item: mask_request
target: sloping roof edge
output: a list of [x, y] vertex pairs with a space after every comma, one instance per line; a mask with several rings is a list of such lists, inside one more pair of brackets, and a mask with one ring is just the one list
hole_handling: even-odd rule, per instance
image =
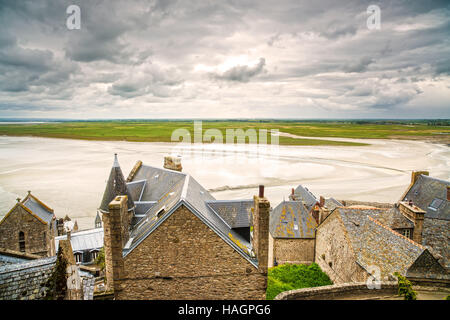
[[131, 252], [143, 241], [155, 230], [175, 212], [178, 208], [184, 205], [197, 217], [211, 229], [221, 238], [256, 268], [258, 268], [257, 262], [253, 260], [244, 253], [242, 251], [234, 242], [229, 239], [224, 235], [207, 220], [202, 217], [198, 212], [189, 202], [184, 199], [180, 199], [176, 204], [153, 225], [141, 239], [128, 249], [123, 251], [123, 257], [125, 257]]

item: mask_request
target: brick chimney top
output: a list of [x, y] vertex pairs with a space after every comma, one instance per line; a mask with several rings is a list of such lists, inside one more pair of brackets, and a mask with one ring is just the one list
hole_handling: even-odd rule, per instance
[[264, 185], [259, 185], [259, 197], [262, 198], [264, 197]]
[[325, 198], [322, 196], [320, 196], [319, 205], [320, 207], [324, 207], [325, 203]]
[[295, 194], [295, 190], [293, 187], [291, 190], [291, 194], [294, 195]]
[[181, 158], [178, 156], [165, 156], [164, 159], [164, 168], [166, 169], [178, 171], [182, 172]]
[[420, 175], [424, 175], [428, 176], [429, 174], [429, 172], [427, 171], [412, 171], [411, 178], [411, 183], [414, 184]]

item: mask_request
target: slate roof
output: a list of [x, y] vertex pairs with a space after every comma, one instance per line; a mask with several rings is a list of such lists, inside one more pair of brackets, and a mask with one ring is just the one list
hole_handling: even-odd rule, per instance
[[21, 258], [8, 255], [0, 253], [0, 267], [5, 265], [9, 265], [14, 264], [21, 263], [29, 261], [29, 259]]
[[305, 206], [301, 201], [284, 201], [274, 208], [270, 215], [270, 232], [273, 238], [315, 238], [315, 229], [317, 224]]
[[47, 281], [51, 276], [56, 262], [56, 256], [39, 259], [17, 264], [13, 264], [0, 267], [0, 300], [27, 300], [40, 299], [45, 295], [46, 291], [45, 285]]
[[251, 211], [253, 207], [253, 200], [241, 200], [237, 201], [233, 200], [216, 200], [207, 202], [208, 206], [212, 210], [218, 215], [224, 219], [228, 226], [235, 228], [250, 227]]
[[338, 207], [345, 206], [342, 203], [335, 199], [331, 197], [332, 198], [326, 198], [325, 201], [325, 207], [326, 207], [331, 211]]
[[[413, 186], [409, 189], [404, 198], [403, 201], [412, 200], [414, 204], [423, 210], [426, 211], [425, 218], [431, 218], [445, 220], [450, 220], [450, 201], [446, 200], [447, 196], [446, 193], [447, 187], [450, 183], [449, 181], [442, 180], [424, 175], [420, 175], [417, 179]], [[442, 200], [440, 206], [435, 211], [429, 207], [434, 199], [438, 199]]]
[[[53, 273], [57, 257], [52, 257], [44, 258], [7, 265], [0, 267], [0, 300], [38, 300], [44, 297], [48, 289], [45, 285]], [[91, 274], [81, 271], [79, 273], [81, 278], [84, 296], [84, 300], [92, 300], [93, 296], [95, 279]]]
[[134, 210], [134, 205], [133, 198], [128, 189], [127, 184], [124, 177], [117, 158], [117, 154], [115, 154], [114, 162], [112, 167], [110, 173], [105, 189], [101, 203], [99, 209], [105, 212], [109, 212], [109, 204], [116, 196], [121, 195], [128, 195], [128, 210]]
[[342, 219], [347, 235], [356, 258], [357, 263], [367, 271], [372, 272], [371, 266], [376, 266], [380, 268], [382, 278], [397, 272], [404, 275], [412, 265], [427, 249], [411, 240], [399, 234], [388, 227], [383, 225], [372, 217], [378, 215], [373, 211], [380, 211], [383, 209], [376, 209], [338, 208], [336, 210]]
[[[141, 202], [148, 202], [149, 208], [131, 229], [130, 238], [124, 248], [124, 254], [125, 256], [135, 248], [178, 208], [182, 205], [186, 207], [225, 241], [250, 262], [257, 267], [257, 260], [255, 259], [251, 249], [251, 244], [240, 235], [234, 231], [226, 219], [234, 216], [232, 215], [222, 217], [211, 207], [216, 207], [221, 206], [215, 198], [192, 177], [184, 173], [165, 169], [142, 165], [134, 176], [131, 182], [136, 181], [145, 180], [146, 184], [144, 190], [140, 199], [135, 202], [138, 207]], [[238, 220], [229, 219], [229, 223], [235, 221], [236, 225], [241, 225], [245, 223], [242, 213], [248, 209], [249, 200], [244, 200], [240, 201], [232, 201], [233, 205], [228, 207], [241, 208]]]
[[370, 216], [381, 223], [393, 229], [409, 229], [414, 228], [413, 222], [407, 218], [401, 213], [397, 207], [394, 207], [389, 209], [373, 210], [368, 210], [369, 217]]
[[128, 182], [127, 185], [128, 190], [131, 196], [133, 201], [138, 201], [141, 199], [146, 183], [145, 179], [140, 181], [138, 181]]
[[[71, 243], [72, 249], [74, 253], [89, 250], [99, 249], [103, 247], [104, 243], [104, 232], [103, 228], [96, 228], [94, 229], [85, 230], [77, 232], [71, 234]], [[59, 241], [68, 239], [66, 234], [61, 236], [55, 237], [55, 244], [56, 252], [58, 252], [59, 245]]]
[[50, 224], [52, 221], [54, 215], [53, 210], [46, 206], [39, 200], [34, 196], [30, 194], [22, 201], [23, 205], [48, 224]]
[[303, 201], [309, 212], [313, 207], [318, 201], [314, 195], [307, 189], [309, 188], [304, 187], [301, 185], [297, 186], [297, 187], [294, 192], [295, 200], [298, 201]]

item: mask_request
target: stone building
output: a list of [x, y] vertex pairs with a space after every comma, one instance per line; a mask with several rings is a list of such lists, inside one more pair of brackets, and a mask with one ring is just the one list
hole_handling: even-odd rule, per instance
[[[95, 279], [88, 273], [80, 271], [74, 262], [73, 255], [69, 241], [61, 241], [61, 248], [56, 256], [41, 258], [32, 255], [19, 252], [7, 251], [0, 252], [0, 261], [6, 262], [0, 268], [0, 300], [53, 300], [57, 299], [74, 300], [93, 300], [94, 283]], [[56, 277], [60, 279], [70, 278], [70, 281], [55, 281]], [[58, 266], [65, 265], [65, 268], [58, 268]]]
[[314, 262], [315, 227], [317, 227], [317, 223], [308, 210], [302, 201], [284, 201], [274, 208], [270, 215], [269, 253], [269, 267], [280, 264], [288, 263], [303, 264], [309, 264]]
[[416, 224], [419, 228], [414, 229], [415, 240], [425, 246], [431, 247], [433, 251], [439, 255], [443, 265], [448, 269], [450, 268], [450, 252], [449, 248], [450, 238], [450, 182], [430, 177], [428, 172], [424, 171], [412, 172], [411, 182], [410, 184], [400, 199], [399, 206], [406, 215], [413, 218], [417, 218]]
[[427, 248], [402, 235], [380, 222], [388, 209], [347, 208], [338, 207], [320, 224], [316, 230], [315, 262], [330, 276], [334, 283], [365, 282], [371, 274], [378, 275], [382, 281], [393, 280], [393, 274], [397, 272], [412, 279], [426, 279], [430, 281], [448, 283], [449, 279], [446, 270], [430, 252]]
[[[97, 258], [100, 251], [103, 247], [104, 239], [104, 232], [103, 228], [95, 228], [71, 233], [70, 238], [71, 244], [73, 251], [75, 262], [82, 265], [90, 265], [95, 263], [95, 259]], [[55, 247], [57, 251], [59, 247], [59, 242], [62, 240], [67, 240], [67, 234], [61, 236], [55, 237]]]
[[322, 195], [318, 200], [316, 197], [308, 188], [298, 184], [297, 188], [292, 188], [291, 194], [289, 196], [289, 200], [294, 201], [301, 201], [307, 210], [315, 220], [318, 225], [330, 214], [331, 210], [338, 206], [342, 205], [341, 203], [333, 198], [325, 199]]
[[251, 206], [248, 200], [224, 202], [218, 201], [190, 175], [180, 172], [181, 164], [177, 161], [166, 161], [164, 169], [144, 165], [139, 160], [125, 181], [116, 156], [99, 210], [103, 215], [107, 286], [112, 287], [116, 299], [264, 299], [265, 295], [268, 262], [269, 216], [270, 205], [261, 187], [259, 196], [255, 196]]
[[18, 199], [17, 203], [13, 207], [0, 222], [0, 248], [8, 249], [16, 251], [24, 252], [41, 256], [50, 256], [55, 255], [54, 238], [57, 232], [56, 218], [53, 210], [35, 196], [29, 191], [26, 197], [22, 200]]

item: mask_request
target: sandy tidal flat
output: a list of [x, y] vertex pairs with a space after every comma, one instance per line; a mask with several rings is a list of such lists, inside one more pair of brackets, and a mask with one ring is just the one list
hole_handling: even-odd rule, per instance
[[266, 185], [266, 194], [273, 207], [288, 196], [292, 187], [302, 184], [309, 188], [316, 196], [322, 195], [335, 198], [385, 202], [395, 202], [409, 184], [411, 170], [428, 170], [432, 176], [450, 181], [450, 150], [448, 146], [420, 141], [392, 140], [345, 139], [350, 141], [370, 143], [370, 146], [355, 147], [337, 146], [281, 146], [277, 148], [254, 148], [242, 146], [214, 145], [202, 145], [187, 149], [179, 148], [175, 150], [173, 144], [165, 143], [93, 141], [24, 137], [4, 137], [0, 138], [0, 218], [14, 205], [16, 197], [24, 197], [28, 189], [54, 209], [57, 217], [63, 217], [67, 214], [77, 220], [81, 229], [93, 228], [96, 214], [113, 161], [113, 154], [117, 151], [123, 172], [126, 177], [136, 161], [141, 160], [148, 165], [162, 167], [164, 155], [174, 152], [182, 155], [183, 171], [190, 174], [214, 194], [217, 199], [251, 199], [257, 192], [257, 184]]

